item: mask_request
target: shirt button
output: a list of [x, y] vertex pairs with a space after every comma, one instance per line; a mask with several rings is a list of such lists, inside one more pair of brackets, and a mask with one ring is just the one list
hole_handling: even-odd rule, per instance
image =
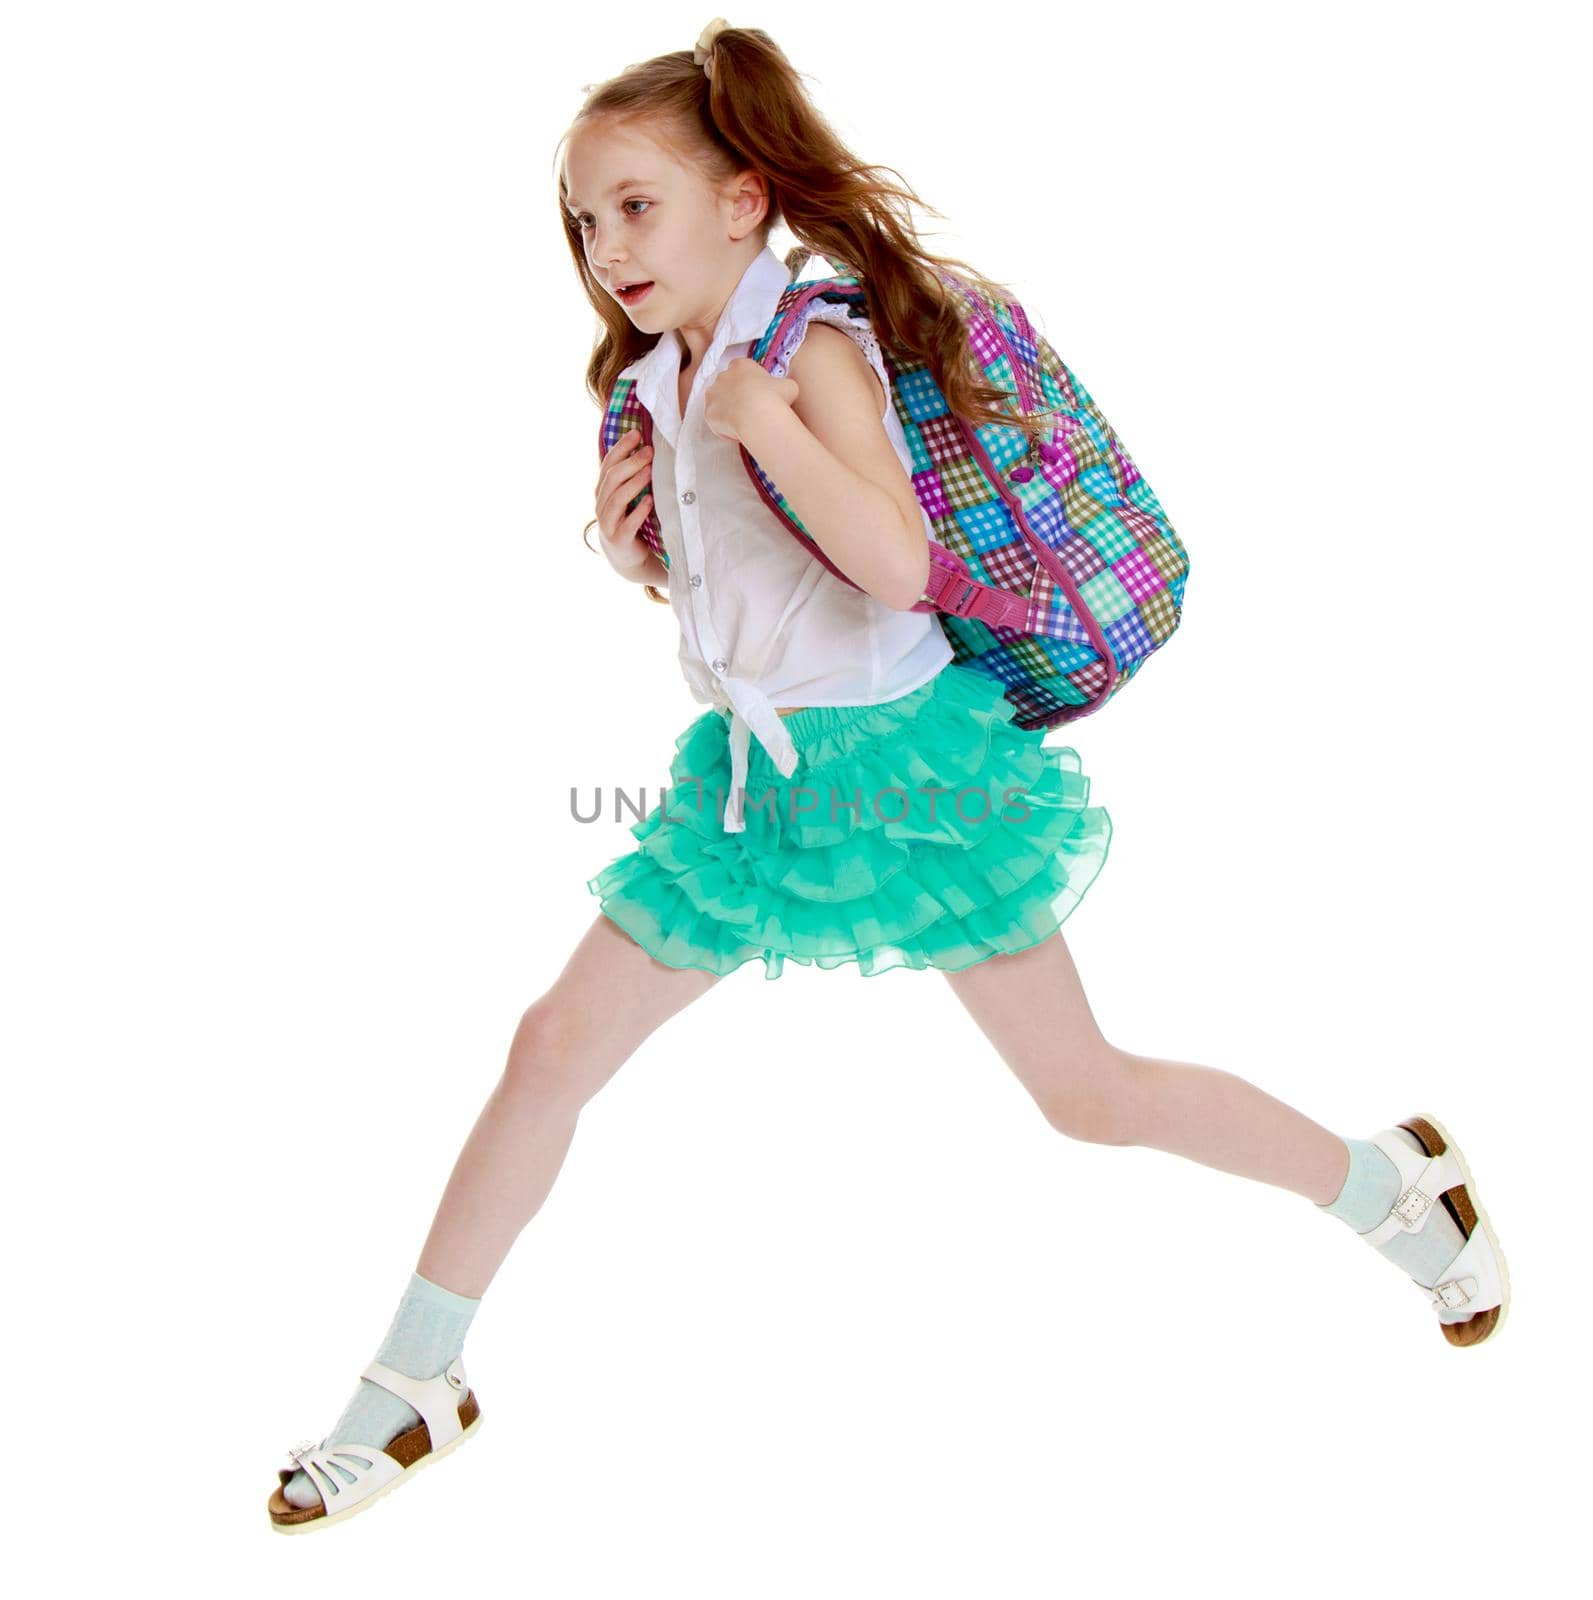
[[703, 580], [701, 573], [691, 574], [689, 582], [692, 588], [697, 589], [701, 587]]
[[681, 495], [681, 499], [684, 504], [690, 505], [695, 502], [695, 493], [689, 489]]
[[727, 660], [721, 657], [714, 660], [712, 664], [713, 670], [719, 674], [723, 674], [727, 671], [729, 664]]

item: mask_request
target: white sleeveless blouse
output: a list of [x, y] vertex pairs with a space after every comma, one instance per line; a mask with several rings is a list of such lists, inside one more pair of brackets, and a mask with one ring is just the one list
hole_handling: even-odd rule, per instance
[[[684, 418], [679, 414], [678, 382], [684, 346], [675, 330], [665, 330], [652, 350], [621, 372], [637, 381], [638, 396], [653, 418], [652, 500], [669, 560], [669, 599], [680, 627], [679, 661], [692, 697], [729, 713], [732, 774], [722, 822], [726, 832], [743, 831], [748, 739], [754, 734], [783, 776], [793, 775], [799, 755], [774, 707], [877, 704], [899, 698], [928, 681], [953, 659], [953, 650], [934, 612], [900, 611], [832, 575], [761, 498], [740, 458], [740, 446], [711, 432], [703, 420], [705, 390], [729, 362], [748, 353], [767, 328], [790, 277], [780, 256], [766, 245], [732, 293], [693, 381]], [[813, 315], [852, 334], [868, 356], [886, 393], [882, 420], [905, 470], [914, 470], [905, 437], [889, 396], [888, 378], [871, 328], [840, 305], [825, 304]]]

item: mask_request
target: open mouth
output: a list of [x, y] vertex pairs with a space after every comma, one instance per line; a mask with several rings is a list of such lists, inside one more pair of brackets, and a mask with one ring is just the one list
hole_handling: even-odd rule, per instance
[[637, 304], [645, 297], [652, 287], [652, 280], [637, 282], [631, 285], [617, 288], [616, 293], [624, 305], [628, 307]]

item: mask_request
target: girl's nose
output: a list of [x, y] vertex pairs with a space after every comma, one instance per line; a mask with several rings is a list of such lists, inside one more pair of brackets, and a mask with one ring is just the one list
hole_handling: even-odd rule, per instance
[[617, 261], [608, 257], [605, 252], [606, 224], [594, 220], [591, 243], [591, 259], [603, 272], [612, 274], [618, 265]]

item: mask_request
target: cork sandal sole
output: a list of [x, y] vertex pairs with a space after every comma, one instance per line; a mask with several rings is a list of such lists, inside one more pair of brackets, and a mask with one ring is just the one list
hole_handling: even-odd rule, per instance
[[1501, 1298], [1499, 1306], [1488, 1308], [1461, 1322], [1439, 1322], [1445, 1338], [1454, 1346], [1469, 1347], [1489, 1340], [1501, 1329], [1510, 1301], [1510, 1282], [1505, 1257], [1488, 1216], [1479, 1203], [1472, 1174], [1460, 1148], [1437, 1119], [1429, 1115], [1415, 1115], [1397, 1124], [1415, 1136], [1430, 1157], [1450, 1151], [1465, 1181], [1444, 1192], [1440, 1199], [1467, 1241], [1480, 1226], [1496, 1258], [1499, 1271]]
[[[446, 1456], [478, 1431], [483, 1416], [472, 1389], [457, 1408], [461, 1432], [435, 1451], [431, 1447], [430, 1433], [425, 1420], [395, 1437], [379, 1452], [392, 1458], [404, 1469], [378, 1488], [362, 1496], [346, 1509], [328, 1513], [325, 1501], [310, 1508], [298, 1508], [285, 1498], [285, 1488], [294, 1468], [279, 1473], [280, 1481], [267, 1502], [272, 1529], [287, 1534], [303, 1533], [353, 1517], [411, 1478], [427, 1465]], [[338, 1447], [352, 1454], [370, 1456], [372, 1447], [357, 1444]]]

